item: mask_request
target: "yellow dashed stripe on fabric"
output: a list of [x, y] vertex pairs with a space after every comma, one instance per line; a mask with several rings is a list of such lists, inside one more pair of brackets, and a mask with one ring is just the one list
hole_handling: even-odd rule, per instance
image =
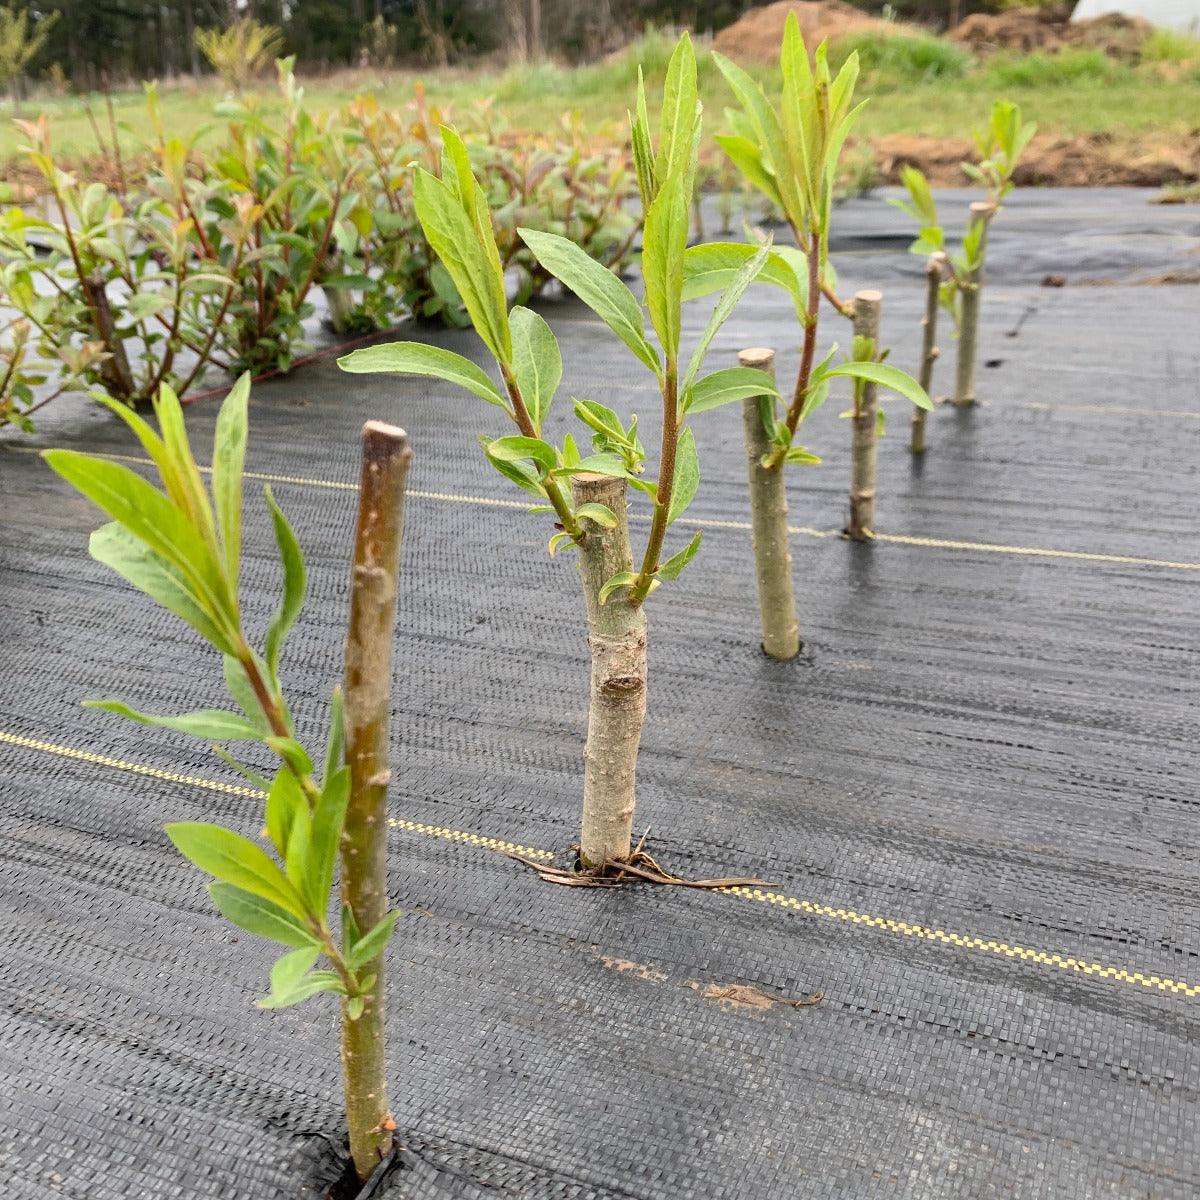
[[400, 818], [389, 818], [389, 825], [411, 832], [479, 847], [507, 854], [515, 853], [542, 861], [552, 861], [554, 856], [553, 852], [523, 845], [467, 831], [429, 825]]
[[904, 936], [1010, 958], [1140, 986], [1190, 998], [1200, 997], [1200, 985], [1108, 965], [1007, 943], [835, 907], [756, 888], [738, 886], [719, 890], [747, 900], [772, 905]]
[[[0, 742], [141, 775], [173, 783], [180, 783], [226, 794], [264, 800], [265, 793], [251, 786], [225, 782], [166, 770], [0, 730]], [[424, 824], [397, 818], [389, 818], [389, 825], [419, 834], [462, 843], [504, 853], [515, 853], [549, 862], [554, 856], [552, 852], [505, 841], [472, 832]]]
[[0, 730], [0, 742], [70, 758], [175, 783], [180, 783], [226, 794], [249, 797], [261, 798], [264, 794], [257, 788], [173, 772], [88, 751], [75, 749], [54, 743], [6, 732]]
[[[722, 894], [915, 939], [985, 953], [1141, 987], [1188, 998], [1200, 997], [1200, 985], [1053, 953], [827, 905], [759, 888], [735, 886], [717, 889]], [[258, 789], [169, 771], [0, 730], [0, 742], [176, 783], [182, 783], [215, 791], [262, 799], [263, 793]], [[553, 852], [476, 833], [390, 817], [389, 825], [413, 833], [508, 854], [514, 853], [542, 861], [552, 861]]]
[[[927, 548], [1127, 565], [1148, 566], [1173, 570], [1200, 571], [1200, 562], [1177, 561], [1135, 556], [989, 543], [906, 535], [877, 533], [874, 538], [877, 542]], [[526, 502], [467, 494], [449, 493], [410, 489], [407, 494], [413, 498], [488, 507], [524, 510], [530, 506]], [[287, 484], [335, 490], [358, 491], [357, 483], [252, 471], [244, 471], [245, 478], [262, 482]], [[749, 522], [683, 516], [676, 523], [695, 528], [715, 528], [748, 531], [752, 528]], [[789, 533], [823, 539], [840, 537], [840, 531], [802, 526], [789, 526]], [[147, 459], [129, 455], [104, 454], [97, 457], [147, 466], [154, 465]], [[629, 514], [633, 520], [650, 520], [646, 514]], [[200, 467], [208, 473], [212, 468]]]
[[1200, 570], [1200, 562], [1175, 561], [1133, 556], [1044, 548], [1014, 546], [1002, 544], [982, 543], [916, 536], [878, 533], [874, 535], [876, 541], [903, 545], [1038, 557], [1046, 557], [1121, 564], [1152, 566], [1177, 570]]

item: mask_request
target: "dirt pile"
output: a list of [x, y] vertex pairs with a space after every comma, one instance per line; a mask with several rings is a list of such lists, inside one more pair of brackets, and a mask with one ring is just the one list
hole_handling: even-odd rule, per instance
[[[1038, 136], [1028, 147], [1014, 176], [1018, 185], [1089, 186], [1157, 186], [1195, 180], [1200, 159], [1200, 134], [1140, 138], [1135, 144], [1103, 133], [1089, 133], [1070, 137]], [[964, 161], [975, 161], [976, 154], [971, 140], [892, 135], [873, 141], [882, 179], [898, 183], [900, 169], [907, 164], [919, 167], [935, 185], [962, 186], [967, 182], [959, 164]]]
[[1005, 50], [1027, 53], [1037, 50], [1054, 50], [1067, 46], [1098, 49], [1112, 57], [1124, 61], [1135, 61], [1153, 28], [1145, 19], [1113, 13], [1074, 23], [1069, 22], [1069, 10], [1014, 9], [999, 13], [976, 13], [969, 16], [948, 34], [949, 38], [979, 55]]
[[735, 22], [716, 35], [713, 48], [730, 58], [748, 61], [776, 62], [778, 58], [788, 12], [795, 11], [806, 44], [812, 50], [823, 40], [863, 31], [879, 32], [888, 35], [908, 31], [907, 27], [875, 18], [841, 0], [781, 0], [775, 3], [751, 9]]

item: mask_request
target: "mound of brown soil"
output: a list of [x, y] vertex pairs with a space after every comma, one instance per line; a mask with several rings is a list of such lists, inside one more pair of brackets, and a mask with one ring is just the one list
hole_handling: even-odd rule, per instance
[[977, 13], [970, 15], [948, 34], [949, 38], [979, 55], [1006, 49], [1024, 53], [1042, 49], [1054, 50], [1065, 46], [1076, 46], [1099, 49], [1114, 58], [1126, 61], [1136, 61], [1143, 43], [1152, 31], [1152, 26], [1142, 18], [1113, 13], [1074, 23], [1070, 23], [1068, 10], [1015, 9], [993, 14]]
[[714, 49], [733, 59], [773, 62], [778, 60], [788, 12], [795, 12], [806, 43], [811, 50], [823, 40], [865, 30], [892, 34], [906, 31], [905, 27], [877, 19], [841, 0], [781, 0], [775, 3], [751, 9], [735, 22], [717, 34], [714, 40]]
[[[1135, 144], [1124, 138], [1119, 142], [1101, 132], [1067, 137], [1037, 136], [1024, 153], [1014, 178], [1019, 185], [1088, 186], [1158, 186], [1195, 179], [1200, 158], [1200, 134], [1180, 137], [1139, 138]], [[893, 134], [873, 142], [882, 178], [898, 183], [900, 170], [905, 165], [917, 165], [935, 185], [960, 186], [968, 183], [959, 164], [976, 159], [974, 148], [969, 139], [945, 139]]]

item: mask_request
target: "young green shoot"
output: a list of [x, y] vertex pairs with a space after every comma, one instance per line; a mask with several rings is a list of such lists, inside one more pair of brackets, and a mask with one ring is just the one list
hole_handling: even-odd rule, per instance
[[[579, 551], [592, 653], [592, 687], [585, 764], [581, 859], [595, 871], [630, 857], [637, 751], [645, 716], [647, 675], [644, 601], [660, 584], [677, 578], [701, 545], [699, 532], [681, 545], [667, 546], [672, 530], [696, 495], [701, 472], [690, 420], [696, 414], [753, 395], [776, 395], [770, 376], [739, 366], [702, 375], [704, 358], [713, 338], [768, 257], [767, 250], [752, 251], [729, 275], [701, 341], [685, 362], [680, 349], [689, 218], [696, 177], [700, 118], [694, 50], [685, 34], [675, 49], [667, 71], [657, 145], [652, 135], [644, 87], [640, 83], [631, 125], [638, 185], [645, 216], [642, 262], [645, 308], [622, 281], [570, 240], [553, 233], [521, 228], [522, 240], [539, 264], [594, 311], [651, 378], [661, 401], [661, 436], [656, 477], [646, 477], [647, 459], [635, 416], [629, 424], [600, 400], [574, 399], [574, 412], [592, 438], [588, 454], [570, 433], [556, 446], [541, 433], [562, 379], [563, 365], [557, 341], [543, 317], [522, 306], [508, 307], [503, 273], [488, 209], [461, 138], [445, 127], [440, 176], [419, 168], [415, 180], [415, 206], [426, 236], [457, 288], [476, 331], [495, 365], [500, 382], [470, 359], [430, 345], [402, 342], [359, 350], [340, 360], [343, 370], [430, 376], [455, 383], [501, 411], [516, 433], [480, 439], [492, 466], [536, 500], [531, 511], [554, 516], [549, 552]], [[650, 502], [650, 527], [640, 555], [630, 547], [625, 499], [630, 488]]]
[[967, 408], [976, 402], [976, 368], [979, 316], [989, 229], [1007, 196], [1015, 186], [1013, 176], [1021, 156], [1036, 132], [1036, 124], [1022, 122], [1019, 106], [1009, 101], [998, 101], [993, 105], [987, 127], [975, 135], [979, 164], [962, 163], [962, 169], [972, 181], [985, 188], [985, 199], [971, 204], [967, 228], [958, 253], [947, 249], [945, 232], [939, 219], [936, 203], [925, 175], [913, 166], [904, 167], [901, 177], [909, 198], [891, 201], [915, 220], [919, 233], [909, 252], [922, 255], [945, 254], [945, 276], [940, 286], [940, 302], [954, 320], [958, 341], [954, 404]]
[[[907, 375], [879, 361], [880, 355], [867, 362], [855, 354], [836, 364], [837, 345], [818, 357], [818, 327], [822, 295], [841, 316], [853, 317], [854, 307], [839, 299], [828, 251], [838, 163], [844, 145], [862, 105], [853, 105], [859, 58], [852, 53], [835, 76], [830, 68], [824, 43], [810, 59], [795, 13], [788, 14], [780, 60], [783, 88], [779, 106], [772, 105], [759, 83], [743, 69], [718, 54], [713, 56], [740, 105], [726, 112], [729, 131], [716, 137], [723, 150], [747, 181], [782, 212], [796, 244], [770, 248], [758, 279], [785, 289], [793, 303], [801, 333], [800, 363], [790, 402], [781, 410], [772, 398], [753, 402], [769, 447], [757, 457], [759, 468], [751, 474], [750, 489], [755, 528], [765, 528], [766, 513], [779, 529], [756, 539], [756, 545], [775, 546], [787, 537], [787, 509], [770, 478], [786, 466], [818, 464], [819, 458], [796, 441], [801, 426], [824, 403], [833, 380], [844, 377], [893, 390], [920, 406], [929, 405], [928, 397]], [[719, 287], [756, 249], [742, 243], [719, 243], [690, 249], [685, 262], [686, 296], [701, 296]], [[790, 595], [790, 588], [774, 576], [790, 569], [790, 554], [757, 559], [761, 603]], [[778, 641], [767, 632], [790, 626], [794, 616], [761, 611], [764, 645], [774, 657], [793, 657], [800, 647], [799, 637], [786, 642], [778, 655], [768, 647]], [[747, 436], [747, 445], [758, 445], [759, 438]]]
[[[153, 403], [158, 431], [125, 405], [109, 398], [101, 401], [130, 427], [158, 471], [161, 491], [128, 466], [63, 448], [43, 452], [49, 467], [112, 518], [90, 538], [90, 555], [190, 626], [219, 653], [232, 706], [165, 716], [136, 711], [119, 700], [85, 701], [86, 705], [212, 742], [216, 753], [264, 792], [266, 849], [259, 839], [210, 822], [190, 821], [167, 824], [166, 834], [182, 854], [214, 881], [208, 887], [215, 907], [237, 927], [287, 947], [271, 971], [269, 993], [257, 1003], [263, 1008], [284, 1008], [326, 991], [340, 996], [344, 1026], [355, 1024], [376, 992], [380, 955], [399, 914], [383, 911], [368, 925], [360, 925], [348, 904], [334, 923], [329, 916], [338, 852], [351, 793], [351, 771], [346, 763], [341, 692], [333, 690], [327, 743], [320, 767], [298, 737], [281, 678], [281, 652], [302, 611], [307, 585], [304, 558], [291, 525], [267, 487], [266, 498], [282, 563], [283, 593], [259, 648], [247, 636], [239, 596], [243, 515], [243, 470], [248, 434], [249, 377], [244, 375], [227, 395], [217, 419], [208, 487], [193, 455], [178, 398], [164, 385]], [[225, 747], [231, 743], [260, 743], [279, 763], [270, 779], [241, 764]], [[375, 1152], [355, 1156], [355, 1167], [364, 1179], [379, 1159]], [[347, 1096], [368, 1086], [347, 1063]], [[351, 1138], [360, 1148], [370, 1142], [351, 1117]]]

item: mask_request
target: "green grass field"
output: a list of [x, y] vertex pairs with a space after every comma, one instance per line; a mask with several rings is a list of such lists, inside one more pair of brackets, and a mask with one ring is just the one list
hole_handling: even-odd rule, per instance
[[[1067, 135], [1101, 132], [1132, 151], [1147, 146], [1147, 135], [1164, 144], [1200, 125], [1200, 42], [1156, 40], [1134, 67], [1115, 62], [1097, 51], [1073, 50], [1058, 55], [998, 56], [981, 64], [944, 40], [922, 36], [858, 41], [865, 65], [859, 94], [871, 100], [859, 123], [859, 135], [869, 139], [896, 133], [938, 138], [968, 136], [998, 97], [1015, 100], [1043, 132]], [[625, 109], [633, 100], [639, 60], [645, 64], [648, 84], [655, 87], [663, 74], [670, 46], [668, 37], [651, 34], [614, 61], [574, 69], [550, 64], [501, 71], [353, 72], [306, 82], [308, 104], [317, 112], [335, 110], [362, 92], [374, 92], [385, 105], [402, 107], [411, 99], [416, 81], [423, 80], [430, 102], [452, 120], [469, 127], [475, 107], [490, 96], [494, 115], [508, 128], [545, 130], [567, 113], [578, 112], [585, 126], [603, 136], [624, 138]], [[95, 139], [87, 111], [89, 103], [100, 125], [106, 126], [103, 97], [43, 99], [26, 105], [25, 117], [44, 111], [51, 123], [56, 152], [69, 162], [94, 152]], [[212, 108], [222, 97], [214, 81], [205, 86], [171, 86], [162, 88], [163, 121], [171, 133], [205, 140], [207, 127], [220, 130]], [[124, 151], [133, 153], [149, 129], [141, 92], [127, 91], [113, 96]], [[708, 131], [720, 128], [722, 108], [731, 100], [710, 55], [702, 53], [700, 63]], [[19, 153], [23, 135], [8, 120], [0, 124], [0, 162], [7, 163]], [[770, 92], [777, 87], [777, 71], [762, 68], [756, 72]], [[257, 97], [266, 106], [275, 102], [265, 82]]]

